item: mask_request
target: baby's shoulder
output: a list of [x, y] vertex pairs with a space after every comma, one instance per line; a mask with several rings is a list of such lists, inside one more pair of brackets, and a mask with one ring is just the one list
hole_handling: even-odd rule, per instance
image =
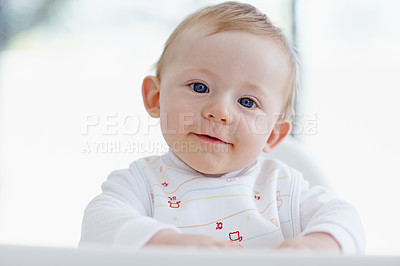
[[289, 188], [299, 183], [304, 182], [303, 176], [299, 171], [278, 159], [270, 158], [261, 155], [258, 159], [258, 173], [257, 178], [258, 184], [262, 183], [266, 186], [279, 190], [281, 188]]
[[144, 157], [136, 160], [130, 163], [129, 167], [124, 169], [119, 169], [112, 171], [108, 177], [108, 181], [116, 181], [120, 183], [125, 183], [137, 179], [136, 177], [138, 177], [142, 176], [144, 171], [146, 171], [146, 168], [154, 170], [155, 168], [159, 168], [161, 159], [161, 156], [150, 156], [148, 157]]
[[271, 173], [280, 174], [287, 174], [292, 176], [297, 175], [301, 175], [301, 173], [296, 169], [290, 166], [284, 162], [278, 159], [266, 157], [267, 156], [260, 156], [257, 161], [262, 173], [269, 174], [273, 174]]

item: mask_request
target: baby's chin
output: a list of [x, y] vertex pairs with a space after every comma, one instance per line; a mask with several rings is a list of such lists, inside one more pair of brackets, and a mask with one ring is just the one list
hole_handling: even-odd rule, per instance
[[206, 162], [202, 163], [198, 160], [191, 161], [191, 160], [186, 161], [184, 160], [185, 163], [200, 174], [206, 177], [219, 177], [227, 173], [235, 171], [240, 169], [244, 167], [242, 167], [238, 169], [230, 167], [228, 166], [231, 164], [226, 163], [222, 163], [219, 165], [212, 162], [209, 158], [205, 158]]
[[201, 163], [197, 160], [189, 160], [183, 156], [178, 155], [182, 161], [186, 164], [191, 168], [200, 174], [207, 177], [219, 177], [225, 174], [227, 172], [216, 169], [212, 169], [208, 164]]
[[231, 149], [225, 152], [218, 151], [214, 151], [210, 149], [198, 150], [190, 152], [184, 149], [172, 149], [175, 155], [182, 161], [191, 168], [196, 171], [200, 174], [209, 177], [219, 177], [227, 173], [233, 172], [244, 168], [257, 158], [255, 158], [252, 161], [249, 155], [248, 158], [243, 158], [243, 156], [239, 156]]

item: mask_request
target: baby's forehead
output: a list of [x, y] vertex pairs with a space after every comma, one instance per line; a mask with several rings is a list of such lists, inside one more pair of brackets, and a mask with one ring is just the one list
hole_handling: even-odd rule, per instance
[[191, 46], [196, 42], [209, 38], [213, 36], [222, 34], [227, 35], [238, 33], [248, 34], [250, 37], [254, 37], [262, 39], [267, 41], [281, 52], [283, 56], [289, 56], [288, 52], [285, 48], [285, 44], [280, 41], [278, 37], [265, 34], [266, 35], [257, 34], [251, 31], [241, 30], [237, 30], [219, 29], [215, 27], [204, 25], [195, 25], [186, 29], [179, 34], [170, 44], [172, 52], [171, 55], [173, 57], [179, 56], [182, 50], [182, 48], [188, 45]]

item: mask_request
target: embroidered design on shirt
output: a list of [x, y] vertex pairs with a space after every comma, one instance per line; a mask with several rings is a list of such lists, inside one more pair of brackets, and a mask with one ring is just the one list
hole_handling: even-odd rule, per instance
[[179, 206], [181, 202], [182, 201], [177, 201], [176, 198], [176, 196], [172, 196], [174, 197], [167, 197], [171, 200], [167, 202], [170, 204], [169, 207], [173, 208], [177, 208], [181, 207]]
[[272, 224], [273, 224], [278, 228], [279, 227], [278, 220], [275, 218], [273, 218], [270, 220]]
[[157, 158], [144, 158], [144, 159], [148, 164], [142, 167], [141, 170], [143, 170], [148, 167], [153, 168], [151, 169], [155, 169], [159, 166], [158, 165], [154, 165], [153, 167], [153, 163], [154, 164], [160, 160]]
[[161, 170], [163, 169], [161, 165], [160, 170], [160, 174], [161, 172], [162, 174], [162, 176], [158, 177], [161, 179], [167, 178], [166, 177], [166, 173], [170, 170], [172, 169], [170, 168], [165, 169], [163, 173], [162, 173], [163, 172]]
[[216, 230], [221, 230], [223, 227], [223, 223], [221, 222], [216, 222]]
[[154, 164], [154, 163], [160, 159], [157, 158], [147, 157], [143, 159], [150, 165]]
[[243, 238], [244, 237], [240, 236], [240, 232], [238, 231], [234, 231], [236, 232], [231, 232], [229, 233], [229, 237], [230, 241], [236, 242], [237, 240], [237, 242], [241, 242]]
[[280, 191], [277, 191], [276, 194], [277, 208], [279, 212], [281, 206], [283, 202], [281, 198], [280, 200]]
[[260, 200], [261, 198], [261, 196], [260, 196], [258, 191], [254, 191], [255, 194], [254, 197], [255, 200]]
[[167, 182], [163, 182], [162, 185], [162, 186], [167, 187], [169, 184]]

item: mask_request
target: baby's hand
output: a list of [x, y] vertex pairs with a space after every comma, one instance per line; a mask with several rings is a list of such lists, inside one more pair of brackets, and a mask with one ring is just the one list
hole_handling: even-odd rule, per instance
[[223, 249], [228, 248], [243, 248], [238, 244], [233, 242], [227, 241], [223, 241], [210, 236], [203, 235], [183, 234], [177, 233], [171, 230], [165, 230], [161, 231], [155, 235], [147, 242], [146, 246], [156, 245], [189, 246], [203, 247], [212, 248], [219, 248]]
[[276, 249], [294, 249], [298, 250], [298, 249], [318, 251], [341, 252], [341, 248], [339, 244], [330, 234], [326, 233], [312, 233], [299, 237], [287, 240], [281, 243]]

